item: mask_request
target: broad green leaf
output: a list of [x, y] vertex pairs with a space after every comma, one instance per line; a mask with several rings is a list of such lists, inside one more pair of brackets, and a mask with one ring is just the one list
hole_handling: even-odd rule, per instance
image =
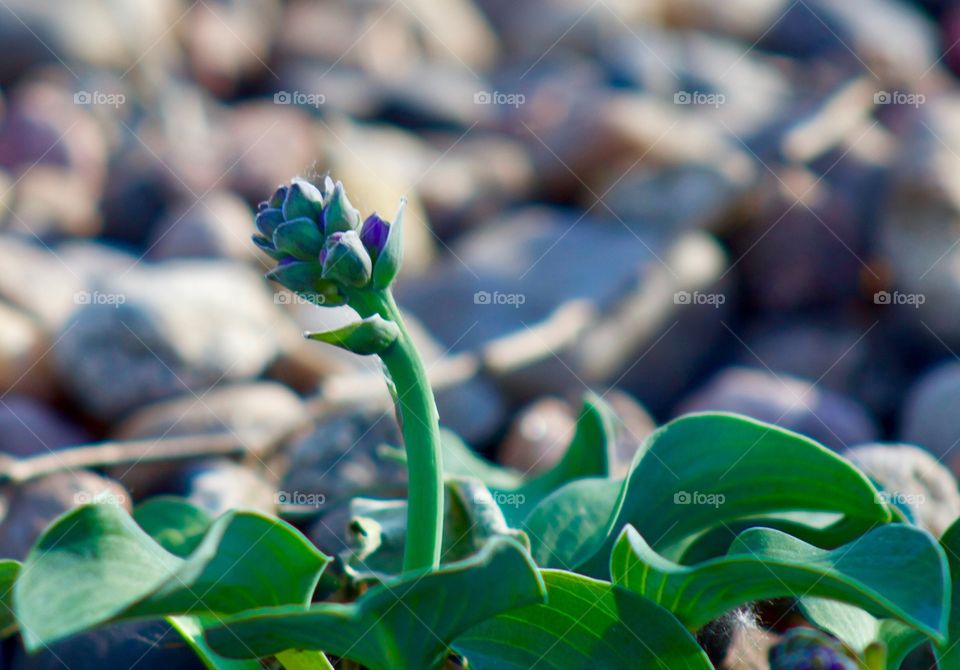
[[613, 534], [617, 518], [615, 512], [620, 504], [623, 491], [621, 480], [590, 478], [571, 482], [548, 496], [534, 509], [521, 526], [528, 534], [531, 544], [531, 553], [539, 566], [558, 566], [573, 570], [578, 569], [603, 544], [607, 537]]
[[214, 522], [195, 551], [185, 560], [164, 549], [143, 530], [125, 510], [115, 505], [97, 504], [77, 508], [58, 518], [31, 549], [14, 589], [14, 609], [21, 626], [28, 651], [95, 626], [124, 619], [180, 615], [227, 614], [261, 606], [282, 605], [307, 606], [327, 560], [300, 533], [285, 523], [255, 512], [229, 512]]
[[133, 510], [133, 518], [141, 528], [161, 546], [171, 553], [182, 558], [187, 557], [200, 543], [214, 520], [208, 513], [182, 498], [157, 496], [142, 503]]
[[214, 650], [228, 657], [243, 658], [268, 656], [291, 649], [313, 649], [355, 661], [372, 670], [426, 670], [440, 667], [453, 640], [474, 625], [502, 612], [545, 600], [543, 583], [527, 552], [516, 542], [507, 538], [495, 538], [477, 555], [459, 563], [444, 564], [438, 571], [415, 573], [370, 589], [353, 603], [317, 603], [306, 610], [294, 607], [267, 608], [245, 613], [226, 619], [225, 624], [207, 630], [207, 641]]
[[203, 636], [205, 625], [200, 617], [180, 617], [166, 617], [167, 621], [175, 631], [177, 631], [202, 662], [208, 670], [262, 670], [262, 666], [257, 661], [225, 659], [217, 655], [207, 646]]
[[519, 524], [541, 500], [565, 484], [578, 479], [609, 476], [615, 458], [616, 438], [612, 412], [600, 397], [592, 393], [586, 393], [576, 425], [575, 433], [562, 459], [551, 469], [539, 476], [528, 480], [518, 487], [506, 489], [492, 489], [494, 498], [499, 501], [507, 521], [513, 525]]
[[[322, 652], [289, 650], [276, 655], [277, 659], [281, 664], [285, 670], [334, 670], [333, 666]], [[250, 664], [256, 661], [249, 661]]]
[[632, 527], [627, 527], [617, 543], [611, 559], [611, 574], [613, 581], [667, 608], [692, 631], [746, 603], [782, 597], [816, 596], [853, 604], [875, 615], [896, 618], [941, 641], [946, 633], [947, 595], [949, 584], [945, 555], [932, 536], [924, 530], [898, 523], [879, 527], [847, 545], [831, 550], [820, 549], [779, 531], [761, 528], [746, 530], [737, 539], [727, 556], [689, 567], [674, 563], [657, 554]]
[[738, 535], [746, 530], [756, 527], [772, 528], [786, 533], [822, 548], [835, 548], [850, 540], [851, 534], [847, 519], [842, 515], [835, 513], [788, 512], [746, 519], [714, 528], [698, 537], [687, 546], [678, 562], [687, 566], [725, 555]]
[[870, 644], [881, 643], [885, 649], [884, 670], [899, 670], [906, 656], [917, 647], [929, 640], [921, 632], [894, 619], [879, 619], [852, 605], [819, 598], [803, 598], [799, 606], [805, 617], [816, 626], [830, 633], [859, 653], [866, 653]]
[[950, 603], [949, 628], [946, 642], [942, 647], [935, 649], [939, 666], [947, 669], [960, 668], [960, 520], [956, 520], [941, 536], [940, 542], [946, 554], [949, 566], [950, 575], [954, 586]]
[[0, 640], [16, 632], [16, 623], [14, 615], [12, 595], [15, 581], [20, 570], [20, 563], [14, 560], [0, 560]]
[[[185, 558], [199, 545], [214, 519], [208, 513], [182, 498], [160, 496], [151, 498], [137, 506], [133, 512], [133, 517], [140, 527], [162, 547], [178, 557]], [[178, 616], [167, 616], [166, 620], [191, 648], [209, 670], [261, 670], [259, 663], [224, 659], [208, 648], [203, 637], [204, 617]]]
[[[824, 447], [796, 433], [737, 415], [718, 413], [687, 415], [668, 424], [649, 436], [636, 456], [625, 481], [606, 483], [607, 492], [598, 480], [576, 481], [553, 493], [532, 511], [521, 529], [528, 531], [538, 564], [583, 570], [594, 575], [605, 574], [615, 536], [628, 524], [635, 526], [660, 554], [676, 561], [695, 538], [717, 527], [750, 518], [797, 511], [842, 513], [848, 541], [877, 524], [890, 521], [892, 514], [868, 479], [845, 460]], [[574, 509], [578, 511], [577, 530], [562, 529]]]
[[548, 602], [507, 612], [478, 625], [457, 639], [455, 649], [467, 658], [472, 670], [582, 670], [588, 668], [623, 668], [675, 670], [713, 670], [706, 655], [683, 625], [668, 612], [654, 603], [618, 586], [568, 572], [544, 570], [542, 574], [547, 587]]

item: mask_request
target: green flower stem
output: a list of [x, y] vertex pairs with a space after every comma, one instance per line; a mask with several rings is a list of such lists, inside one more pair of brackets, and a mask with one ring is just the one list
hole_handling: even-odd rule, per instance
[[357, 291], [350, 296], [349, 303], [365, 318], [376, 314], [395, 323], [400, 331], [399, 338], [380, 355], [393, 384], [408, 466], [408, 497], [407, 532], [404, 559], [404, 570], [433, 569], [439, 567], [444, 510], [444, 499], [438, 411], [424, 365], [404, 323], [390, 289], [376, 292]]

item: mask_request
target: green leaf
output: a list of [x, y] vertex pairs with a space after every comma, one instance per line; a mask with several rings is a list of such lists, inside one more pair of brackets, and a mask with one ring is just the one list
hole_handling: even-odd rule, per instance
[[508, 522], [516, 527], [541, 500], [566, 483], [584, 478], [608, 476], [615, 458], [616, 441], [614, 415], [608, 405], [596, 394], [589, 392], [585, 395], [574, 435], [562, 459], [548, 471], [536, 477], [528, 479], [515, 470], [498, 466], [478, 456], [456, 435], [448, 431], [442, 433], [442, 442], [444, 470], [447, 475], [477, 478], [489, 487]]
[[946, 668], [955, 668], [960, 667], [960, 520], [956, 520], [941, 536], [940, 542], [946, 554], [951, 578], [954, 586], [950, 603], [948, 634], [946, 642], [943, 646], [935, 649], [939, 667]]
[[[636, 456], [624, 482], [589, 480], [574, 481], [549, 496], [533, 510], [522, 527], [530, 534], [534, 556], [540, 565], [580, 568], [589, 574], [605, 575], [615, 536], [629, 523], [646, 538], [652, 538], [654, 550], [675, 561], [696, 537], [716, 527], [754, 517], [797, 511], [842, 513], [848, 542], [875, 525], [891, 520], [891, 513], [869, 480], [849, 463], [826, 448], [798, 434], [735, 414], [693, 414], [673, 421], [649, 436]], [[574, 510], [579, 518], [574, 529], [564, 528]]]
[[[182, 498], [160, 496], [151, 498], [137, 506], [133, 512], [133, 517], [140, 527], [162, 547], [178, 557], [185, 558], [197, 548], [214, 520], [208, 513]], [[248, 661], [238, 661], [225, 659], [215, 654], [207, 646], [203, 637], [204, 621], [203, 617], [179, 616], [164, 617], [174, 630], [178, 632], [209, 670], [261, 670], [261, 666]]]
[[285, 523], [255, 512], [229, 512], [214, 522], [195, 551], [185, 560], [164, 549], [143, 530], [124, 509], [114, 505], [100, 504], [78, 507], [57, 519], [30, 551], [14, 590], [14, 609], [21, 626], [28, 651], [99, 625], [131, 618], [214, 613], [225, 614], [268, 605], [297, 605], [304, 608], [309, 602], [327, 560], [300, 533]]
[[611, 561], [611, 574], [613, 581], [667, 608], [692, 631], [742, 605], [772, 598], [814, 596], [850, 603], [876, 615], [897, 618], [937, 640], [945, 638], [948, 583], [946, 559], [933, 537], [923, 529], [897, 524], [879, 527], [849, 544], [828, 552], [779, 531], [761, 528], [749, 529], [739, 536], [727, 556], [689, 567], [678, 565], [657, 554], [632, 527], [627, 527], [616, 545]]
[[310, 333], [306, 334], [307, 338], [328, 343], [359, 355], [372, 355], [381, 353], [394, 343], [399, 335], [399, 329], [395, 323], [384, 319], [378, 315], [373, 315], [360, 321], [352, 323], [332, 331]]
[[151, 498], [137, 506], [133, 512], [133, 517], [139, 526], [162, 547], [174, 555], [185, 558], [196, 549], [214, 520], [208, 513], [182, 498], [160, 496]]
[[801, 611], [811, 623], [835, 636], [851, 648], [862, 654], [866, 653], [871, 644], [879, 642], [885, 649], [885, 662], [883, 666], [885, 670], [899, 670], [908, 654], [929, 639], [923, 633], [894, 619], [878, 619], [859, 608], [844, 603], [818, 598], [802, 598], [800, 605]]
[[690, 565], [725, 555], [739, 534], [753, 527], [764, 527], [782, 531], [807, 542], [823, 548], [835, 548], [847, 542], [853, 534], [849, 528], [847, 519], [842, 514], [815, 512], [787, 512], [746, 519], [714, 528], [702, 534], [687, 546], [678, 562], [686, 565]]
[[528, 670], [532, 668], [551, 668], [555, 670], [582, 670], [586, 668], [660, 668], [674, 670], [713, 670], [706, 655], [683, 625], [668, 612], [652, 602], [609, 583], [562, 571], [544, 570], [542, 574], [547, 588], [548, 602], [504, 613], [475, 627], [457, 639], [454, 648], [468, 659], [471, 670]]
[[424, 670], [441, 667], [453, 639], [478, 623], [502, 612], [544, 600], [544, 585], [527, 552], [512, 539], [496, 537], [477, 555], [463, 562], [446, 564], [434, 572], [417, 572], [371, 589], [353, 603], [318, 603], [306, 610], [290, 607], [263, 609], [228, 618], [222, 626], [211, 628], [207, 633], [207, 641], [213, 649], [227, 657], [242, 658], [271, 655], [290, 649], [313, 649], [353, 660], [373, 670]]
[[334, 670], [334, 667], [322, 652], [290, 650], [276, 654], [277, 659], [281, 664], [285, 670]]
[[569, 482], [584, 478], [609, 476], [615, 458], [616, 438], [612, 411], [602, 399], [591, 391], [584, 396], [581, 412], [578, 418], [574, 435], [562, 459], [548, 471], [537, 477], [528, 480], [518, 487], [507, 489], [493, 489], [495, 500], [512, 501], [523, 501], [518, 504], [506, 504], [500, 505], [509, 524], [519, 524], [537, 504], [554, 491]]
[[16, 621], [14, 615], [12, 594], [15, 582], [20, 569], [20, 563], [14, 560], [0, 560], [0, 640], [16, 632]]

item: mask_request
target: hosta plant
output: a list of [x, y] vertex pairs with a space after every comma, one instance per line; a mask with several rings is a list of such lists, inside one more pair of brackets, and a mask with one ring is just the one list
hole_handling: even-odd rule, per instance
[[[362, 218], [341, 185], [328, 180], [320, 187], [299, 179], [281, 188], [257, 211], [255, 243], [277, 263], [267, 276], [318, 306], [350, 306], [359, 318], [341, 329], [307, 336], [359, 354], [380, 357], [402, 429], [403, 444], [392, 453], [407, 464], [409, 487], [407, 500], [352, 500], [351, 546], [337, 557], [325, 557], [294, 527], [277, 518], [238, 509], [214, 520], [181, 499], [150, 499], [129, 514], [121, 507], [96, 503], [74, 509], [47, 528], [23, 563], [0, 562], [0, 635], [19, 634], [29, 652], [89, 629], [132, 619], [165, 618], [210, 669], [363, 667], [372, 670], [437, 670], [448, 666], [487, 670], [646, 668], [708, 670], [721, 664], [722, 649], [710, 658], [697, 639], [734, 611], [774, 599], [803, 617], [808, 627], [789, 632], [770, 655], [772, 669], [896, 670], [911, 650], [928, 645], [944, 669], [960, 668], [960, 558], [960, 527], [954, 526], [939, 540], [912, 523], [877, 486], [842, 457], [803, 436], [730, 413], [680, 417], [651, 434], [639, 448], [625, 476], [614, 475], [615, 422], [602, 396], [587, 392], [573, 438], [561, 462], [535, 478], [484, 461], [456, 436], [441, 429], [427, 373], [390, 291], [401, 265], [403, 208], [391, 223], [375, 214]], [[322, 573], [335, 558], [340, 590], [317, 589]]]

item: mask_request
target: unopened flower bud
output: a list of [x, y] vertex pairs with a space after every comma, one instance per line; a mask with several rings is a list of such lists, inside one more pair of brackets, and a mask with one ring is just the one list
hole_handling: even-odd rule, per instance
[[385, 247], [390, 228], [390, 223], [381, 218], [378, 214], [373, 213], [364, 221], [361, 227], [360, 232], [361, 241], [368, 252], [374, 264], [377, 258]]
[[320, 265], [315, 262], [302, 262], [287, 259], [265, 274], [267, 278], [277, 282], [307, 300], [321, 306], [338, 306], [346, 303], [346, 298], [333, 281], [322, 279]]
[[276, 190], [267, 203], [270, 208], [277, 209], [282, 209], [283, 204], [285, 201], [289, 187], [286, 185], [281, 185]]
[[272, 239], [275, 229], [285, 221], [281, 209], [265, 208], [260, 210], [256, 216], [255, 223], [260, 233], [269, 239]]
[[360, 227], [360, 212], [354, 208], [347, 197], [342, 182], [336, 182], [332, 191], [329, 195], [323, 213], [324, 232], [328, 235], [337, 232], [355, 231]]
[[323, 207], [323, 197], [319, 189], [312, 184], [302, 179], [294, 179], [288, 189], [282, 208], [284, 219], [288, 221], [304, 217], [320, 223]]
[[277, 227], [273, 235], [273, 245], [279, 251], [301, 260], [316, 260], [323, 248], [323, 238], [317, 223], [313, 219], [302, 217], [284, 223]]
[[349, 286], [360, 287], [364, 286], [370, 281], [372, 273], [372, 262], [356, 231], [349, 231], [332, 233], [328, 238], [321, 257], [324, 278], [328, 278]]
[[[385, 238], [377, 248], [376, 260], [373, 271], [373, 286], [377, 289], [383, 290], [390, 286], [398, 274], [403, 258], [403, 224], [406, 201], [401, 199], [400, 206], [393, 222], [386, 225], [386, 233]], [[374, 231], [370, 230], [370, 237], [374, 238]], [[379, 229], [376, 237], [380, 236]]]

